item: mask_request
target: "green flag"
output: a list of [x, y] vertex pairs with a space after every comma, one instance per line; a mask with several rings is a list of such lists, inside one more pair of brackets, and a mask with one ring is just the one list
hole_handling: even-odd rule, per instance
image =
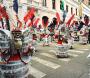
[[64, 0], [61, 0], [60, 3], [60, 9], [63, 10], [64, 10]]

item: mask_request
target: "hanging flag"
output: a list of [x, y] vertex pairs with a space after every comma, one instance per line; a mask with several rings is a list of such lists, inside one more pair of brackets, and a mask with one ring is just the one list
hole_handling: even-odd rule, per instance
[[16, 13], [17, 15], [18, 13], [18, 0], [13, 0], [13, 9]]
[[66, 23], [66, 26], [69, 26], [75, 15], [76, 14], [73, 14]]
[[64, 10], [64, 0], [61, 0], [60, 3], [60, 9], [63, 10]]
[[60, 22], [60, 16], [58, 12], [56, 12], [57, 24], [61, 23]]

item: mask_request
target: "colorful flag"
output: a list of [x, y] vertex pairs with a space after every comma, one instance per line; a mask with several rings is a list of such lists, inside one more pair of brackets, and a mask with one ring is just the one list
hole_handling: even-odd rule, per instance
[[17, 15], [18, 13], [18, 0], [13, 0], [13, 9], [16, 13]]
[[24, 21], [26, 22], [30, 19], [31, 19], [35, 12], [35, 8], [32, 7], [24, 17]]
[[75, 15], [76, 14], [73, 14], [66, 23], [67, 26], [69, 26]]
[[60, 14], [57, 12], [56, 12], [57, 24], [59, 24], [60, 20]]
[[32, 23], [33, 25], [33, 21], [35, 16], [34, 12], [35, 14], [35, 8], [32, 7], [24, 17], [25, 24], [26, 26], [24, 27], [27, 27], [31, 25]]

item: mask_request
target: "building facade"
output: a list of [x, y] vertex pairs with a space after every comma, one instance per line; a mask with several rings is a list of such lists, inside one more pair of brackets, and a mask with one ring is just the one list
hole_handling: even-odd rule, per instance
[[[89, 12], [90, 14], [90, 10], [89, 7], [88, 7], [84, 4], [87, 4], [84, 2], [89, 2], [85, 0], [83, 1], [84, 3], [82, 3], [82, 10], [80, 10], [80, 2], [77, 1], [79, 0], [18, 0], [19, 2], [19, 14], [18, 14], [21, 20], [23, 21], [23, 18], [27, 12], [28, 8], [34, 7], [36, 10], [36, 17], [37, 17], [41, 18], [39, 19], [42, 20], [43, 15], [44, 16], [47, 16], [49, 18], [49, 22], [51, 22], [53, 17], [56, 17], [56, 13], [57, 11], [60, 15], [60, 19], [63, 20], [63, 14], [65, 13], [66, 14], [66, 18], [65, 22], [67, 22], [67, 20], [73, 15], [71, 14], [75, 14], [75, 19], [78, 20], [80, 18], [79, 13], [80, 11], [82, 15], [82, 16], [87, 15], [90, 17]], [[12, 9], [13, 0], [8, 0], [8, 2]], [[40, 20], [40, 24], [43, 22], [41, 21]]]
[[[78, 1], [75, 0], [33, 0], [30, 5], [27, 6], [30, 7], [34, 6], [35, 7], [37, 12], [37, 16], [42, 19], [43, 16], [45, 16], [49, 17], [49, 22], [51, 22], [52, 18], [55, 17], [56, 17], [56, 13], [57, 11], [60, 15], [60, 19], [63, 20], [63, 15], [65, 11], [66, 13], [66, 21], [65, 22], [73, 15], [71, 14], [75, 14], [76, 19], [78, 16], [78, 4], [79, 6]], [[62, 1], [63, 1], [63, 8], [61, 8]]]
[[[28, 7], [32, 7], [32, 6], [36, 8], [36, 14], [37, 16], [35, 17], [39, 17], [41, 20], [43, 16], [48, 16], [49, 18], [49, 22], [51, 22], [52, 18], [55, 17], [56, 17], [56, 13], [57, 11], [60, 15], [60, 18], [62, 21], [63, 17], [63, 13], [66, 12], [66, 18], [65, 22], [67, 22], [67, 20], [73, 15], [71, 14], [75, 14], [75, 20], [81, 19], [80, 18], [80, 14], [81, 12], [81, 16], [84, 17], [84, 15], [88, 15], [90, 18], [90, 13], [89, 15], [90, 11], [90, 8], [86, 5], [89, 4], [89, 0], [83, 0], [83, 3], [81, 3], [77, 0], [30, 0], [32, 1], [28, 0], [27, 0], [28, 6]], [[62, 2], [61, 1], [65, 2], [64, 3], [64, 9], [61, 9], [61, 4]], [[81, 11], [80, 7], [80, 4], [83, 4], [81, 5], [82, 9]], [[40, 22], [41, 24], [41, 21]]]

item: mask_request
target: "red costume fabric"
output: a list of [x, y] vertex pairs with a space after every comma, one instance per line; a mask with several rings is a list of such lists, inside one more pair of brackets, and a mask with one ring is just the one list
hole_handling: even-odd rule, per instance
[[58, 40], [58, 44], [62, 44], [62, 40]]

